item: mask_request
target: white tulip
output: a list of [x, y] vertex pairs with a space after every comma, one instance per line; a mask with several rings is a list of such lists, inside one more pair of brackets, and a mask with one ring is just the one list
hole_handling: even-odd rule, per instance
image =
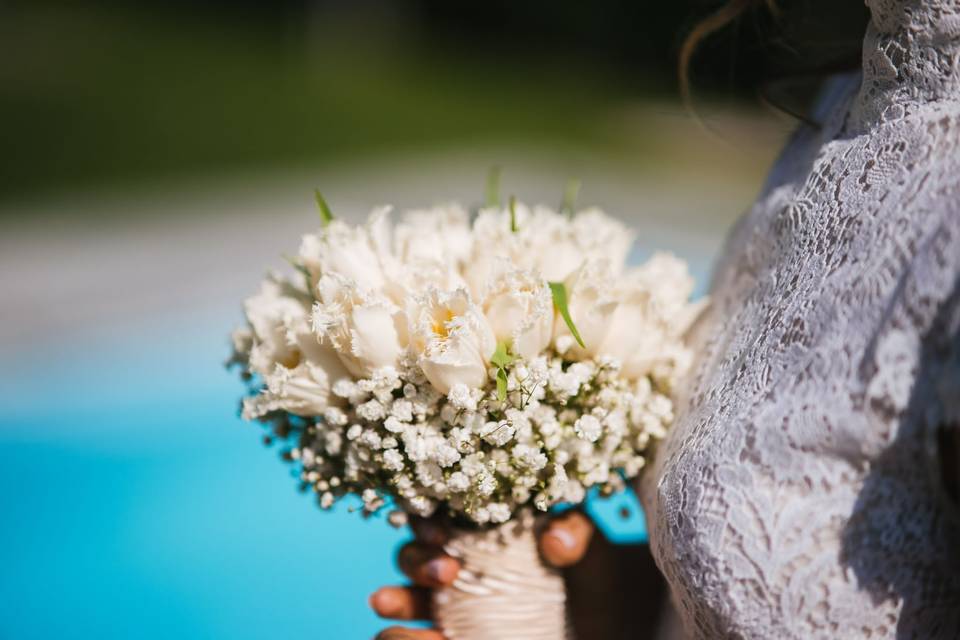
[[290, 295], [285, 295], [285, 284], [277, 278], [269, 278], [262, 283], [260, 292], [244, 301], [244, 312], [252, 333], [249, 355], [249, 365], [252, 372], [262, 375], [272, 372], [277, 362], [291, 368], [300, 362], [300, 354], [291, 335], [291, 328], [306, 317], [306, 309], [303, 302]]
[[459, 266], [470, 256], [473, 244], [468, 212], [456, 203], [427, 209], [405, 212], [401, 223], [396, 226], [394, 237], [395, 254], [404, 262], [428, 261]]
[[464, 275], [474, 296], [481, 295], [494, 275], [497, 259], [510, 259], [517, 268], [537, 270], [547, 281], [563, 282], [588, 260], [606, 260], [614, 277], [621, 273], [634, 238], [633, 233], [622, 223], [596, 209], [585, 210], [572, 217], [558, 213], [545, 206], [531, 208], [516, 202], [512, 216], [509, 208], [482, 210], [474, 223], [473, 253], [464, 268]]
[[315, 303], [312, 316], [314, 330], [323, 342], [328, 342], [335, 350], [344, 366], [355, 376], [361, 378], [370, 377], [375, 370], [385, 367], [395, 367], [403, 350], [402, 340], [404, 320], [402, 312], [393, 302], [382, 293], [363, 290], [344, 278], [336, 276], [323, 276], [318, 283], [321, 301]]
[[324, 349], [327, 356], [323, 363], [318, 364], [308, 361], [289, 369], [278, 363], [273, 373], [263, 377], [266, 387], [260, 394], [244, 402], [243, 415], [244, 419], [254, 419], [273, 411], [283, 410], [299, 416], [313, 416], [322, 415], [327, 408], [334, 404], [342, 405], [345, 401], [330, 392], [337, 379], [348, 376], [332, 349]]
[[620, 292], [620, 298], [612, 314], [606, 335], [596, 350], [597, 354], [616, 358], [621, 364], [621, 376], [632, 379], [647, 374], [655, 361], [660, 357], [661, 345], [667, 343], [665, 329], [653, 311], [650, 292], [644, 288], [634, 287]]
[[524, 251], [531, 260], [531, 267], [537, 269], [547, 281], [561, 282], [581, 266], [590, 255], [583, 247], [570, 218], [541, 206], [534, 209], [531, 219], [523, 229], [527, 235]]
[[463, 288], [449, 293], [433, 289], [427, 293], [412, 300], [408, 311], [410, 340], [410, 346], [418, 356], [418, 362], [427, 380], [442, 394], [448, 394], [454, 385], [462, 384], [470, 388], [481, 388], [487, 380], [490, 360], [496, 347], [495, 336], [481, 309], [472, 302], [468, 292]]
[[308, 323], [308, 312], [301, 294], [282, 281], [271, 279], [263, 282], [260, 292], [245, 302], [245, 311], [250, 327], [249, 369], [263, 378], [267, 387], [262, 394], [249, 402], [244, 413], [251, 417], [258, 417], [269, 411], [281, 409], [300, 415], [317, 415], [332, 404], [339, 404], [343, 401], [331, 393], [332, 386], [339, 379], [348, 375], [331, 348], [319, 344]]
[[683, 334], [690, 326], [703, 306], [703, 302], [691, 304], [689, 300], [694, 288], [695, 282], [689, 271], [686, 263], [672, 254], [664, 252], [657, 252], [643, 264], [627, 271], [624, 275], [624, 281], [644, 288], [650, 292], [652, 301], [661, 317], [669, 318], [671, 325], [676, 326], [677, 335]]
[[[463, 274], [473, 296], [477, 299], [481, 299], [488, 285], [489, 280], [498, 261], [503, 260], [512, 260], [514, 255], [519, 252], [515, 246], [520, 242], [519, 236], [511, 232], [510, 214], [508, 210], [487, 208], [480, 211], [473, 223], [474, 242], [472, 251], [463, 268]], [[527, 208], [518, 204], [516, 208], [516, 220], [525, 220], [529, 214]]]
[[570, 232], [586, 259], [602, 259], [607, 261], [616, 276], [622, 273], [635, 239], [635, 232], [616, 219], [595, 208], [579, 211], [572, 219]]
[[643, 265], [628, 272], [616, 289], [616, 306], [611, 312], [606, 334], [593, 351], [594, 355], [614, 357], [622, 363], [621, 374], [630, 380], [649, 375], [670, 387], [685, 371], [693, 357], [683, 344], [682, 337], [704, 307], [705, 301], [690, 303], [688, 299], [693, 287], [693, 280], [683, 262], [668, 254], [657, 254]]
[[389, 206], [373, 210], [365, 226], [353, 226], [339, 219], [334, 219], [317, 233], [305, 235], [302, 240], [299, 254], [300, 260], [308, 272], [313, 286], [324, 276], [340, 276], [342, 280], [352, 282], [362, 289], [372, 291], [381, 291], [388, 285], [389, 279], [386, 274], [393, 270], [396, 264], [390, 252]]
[[[612, 316], [618, 302], [614, 288], [614, 278], [609, 263], [602, 261], [587, 261], [565, 280], [570, 316], [584, 343], [583, 348], [573, 342], [571, 333], [564, 319], [557, 313], [554, 323], [554, 342], [567, 358], [582, 359], [594, 357], [600, 353], [600, 348], [607, 335]], [[559, 348], [563, 344], [572, 345], [567, 349]]]
[[548, 346], [552, 337], [554, 314], [551, 292], [545, 279], [534, 271], [511, 269], [510, 263], [503, 261], [495, 269], [495, 274], [486, 289], [482, 306], [487, 319], [498, 342], [509, 342], [513, 353], [527, 359], [537, 356]]

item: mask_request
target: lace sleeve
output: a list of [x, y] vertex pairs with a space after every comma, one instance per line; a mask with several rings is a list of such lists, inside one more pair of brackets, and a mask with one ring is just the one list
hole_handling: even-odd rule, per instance
[[654, 556], [666, 577], [687, 631], [696, 638], [959, 638], [960, 629], [960, 524], [946, 515], [942, 478], [930, 472], [950, 449], [936, 444], [958, 414], [956, 334], [960, 323], [960, 0], [868, 0], [874, 17], [865, 42], [863, 80], [849, 108], [841, 105], [818, 134], [795, 137], [759, 200], [730, 236], [714, 279], [711, 308], [696, 334], [697, 360], [678, 406], [677, 420], [647, 472], [642, 489]]

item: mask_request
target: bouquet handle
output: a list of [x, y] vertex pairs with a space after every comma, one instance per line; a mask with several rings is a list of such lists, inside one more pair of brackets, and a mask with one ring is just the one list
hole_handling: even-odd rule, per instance
[[445, 548], [447, 553], [461, 561], [462, 566], [454, 585], [435, 591], [433, 604], [438, 626], [448, 640], [574, 640], [566, 612], [566, 592], [561, 572], [543, 563], [539, 555], [536, 535], [543, 521], [528, 511], [523, 511], [510, 521], [491, 529], [475, 530], [455, 530]]

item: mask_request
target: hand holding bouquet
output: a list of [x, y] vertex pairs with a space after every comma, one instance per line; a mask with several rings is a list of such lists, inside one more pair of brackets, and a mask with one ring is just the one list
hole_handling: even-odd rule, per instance
[[448, 549], [465, 564], [456, 585], [436, 596], [437, 617], [448, 638], [555, 638], [564, 636], [564, 594], [559, 575], [539, 562], [532, 533], [537, 514], [561, 503], [580, 503], [593, 486], [606, 494], [620, 489], [643, 468], [650, 443], [663, 436], [674, 416], [670, 392], [692, 357], [681, 339], [702, 305], [688, 302], [693, 283], [682, 260], [660, 253], [639, 267], [625, 267], [633, 235], [619, 222], [594, 209], [572, 214], [517, 203], [481, 209], [473, 218], [457, 204], [405, 213], [394, 226], [388, 208], [376, 209], [362, 227], [334, 219], [320, 197], [323, 227], [303, 238], [291, 276], [271, 275], [244, 305], [248, 324], [234, 333], [235, 356], [252, 388], [243, 405], [243, 417], [262, 421], [293, 444], [288, 456], [298, 463], [302, 482], [315, 490], [324, 509], [349, 493], [360, 497], [365, 515], [389, 507], [391, 523], [401, 524], [407, 516], [447, 515], [459, 528]]

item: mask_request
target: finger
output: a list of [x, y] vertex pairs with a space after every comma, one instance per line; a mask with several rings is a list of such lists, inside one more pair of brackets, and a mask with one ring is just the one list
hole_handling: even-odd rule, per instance
[[438, 587], [452, 584], [460, 568], [459, 562], [447, 555], [440, 549], [436, 547], [417, 542], [405, 544], [399, 552], [398, 563], [401, 570], [417, 585], [428, 587]]
[[430, 593], [427, 589], [418, 587], [382, 587], [372, 594], [369, 601], [371, 607], [380, 617], [407, 620], [426, 619], [430, 618]]
[[448, 541], [448, 531], [444, 523], [437, 518], [433, 518], [427, 519], [413, 516], [410, 520], [410, 525], [418, 541], [420, 541], [430, 545], [441, 546]]
[[376, 640], [445, 640], [444, 636], [438, 631], [433, 629], [412, 629], [396, 626], [384, 630], [376, 636]]
[[567, 567], [579, 561], [585, 554], [594, 530], [594, 525], [585, 515], [578, 511], [571, 510], [552, 520], [547, 526], [540, 538], [539, 545], [541, 553], [547, 562], [557, 567]]

